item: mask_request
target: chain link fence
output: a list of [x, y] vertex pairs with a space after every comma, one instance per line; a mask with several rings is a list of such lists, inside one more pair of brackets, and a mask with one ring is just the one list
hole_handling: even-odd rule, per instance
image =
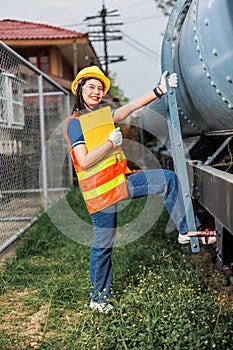
[[[70, 162], [70, 158], [67, 154], [67, 145], [63, 135], [64, 121], [70, 112], [69, 103], [70, 99], [69, 92], [64, 89], [0, 41], [0, 187], [0, 252], [16, 239], [22, 232], [34, 222], [41, 210], [46, 209], [64, 193], [70, 186], [72, 182], [72, 166]], [[56, 176], [61, 173], [58, 178], [62, 180], [57, 181]]]

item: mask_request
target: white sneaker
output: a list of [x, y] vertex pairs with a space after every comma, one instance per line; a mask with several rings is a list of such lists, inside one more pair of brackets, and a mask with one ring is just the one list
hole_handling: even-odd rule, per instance
[[105, 302], [99, 303], [92, 301], [91, 300], [90, 307], [91, 309], [101, 311], [99, 312], [108, 313], [111, 309], [112, 311], [113, 307], [111, 304], [103, 303]]
[[[214, 236], [206, 236], [200, 237], [199, 235], [198, 239], [200, 243], [205, 244], [212, 244], [216, 242], [216, 237]], [[190, 243], [190, 236], [187, 235], [189, 234], [179, 234], [178, 238], [178, 242], [183, 245], [186, 244]]]

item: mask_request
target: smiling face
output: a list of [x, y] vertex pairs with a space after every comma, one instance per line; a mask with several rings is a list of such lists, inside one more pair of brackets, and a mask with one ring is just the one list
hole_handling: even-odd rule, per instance
[[91, 108], [93, 108], [97, 106], [101, 101], [104, 95], [104, 86], [102, 82], [100, 80], [96, 79], [92, 78], [94, 79], [89, 79], [87, 80], [82, 88], [82, 94], [85, 104]]

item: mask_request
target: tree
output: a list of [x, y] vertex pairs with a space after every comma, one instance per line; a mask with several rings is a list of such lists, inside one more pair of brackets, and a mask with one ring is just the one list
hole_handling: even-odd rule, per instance
[[175, 5], [176, 1], [177, 0], [155, 0], [155, 1], [157, 5], [157, 7], [161, 8], [164, 14], [167, 16], [170, 14], [171, 10], [171, 8]]
[[116, 80], [116, 74], [114, 73], [110, 73], [111, 84], [110, 93], [120, 101], [120, 103], [126, 103], [130, 100], [124, 95], [124, 93], [115, 82]]
[[[166, 16], [169, 16], [172, 10], [177, 1], [178, 0], [155, 0], [157, 7], [161, 8], [163, 12]], [[180, 17], [177, 25], [176, 32], [179, 32], [181, 28], [183, 22], [186, 16], [186, 14], [190, 5], [189, 3], [184, 10], [181, 16]], [[173, 39], [177, 38], [176, 37], [175, 34]]]

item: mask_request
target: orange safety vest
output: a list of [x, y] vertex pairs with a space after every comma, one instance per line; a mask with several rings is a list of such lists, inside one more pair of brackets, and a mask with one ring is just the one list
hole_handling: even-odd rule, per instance
[[75, 171], [77, 175], [80, 187], [88, 210], [90, 214], [100, 211], [109, 206], [119, 201], [128, 197], [128, 192], [126, 174], [127, 173], [131, 172], [127, 166], [127, 161], [124, 152], [120, 149], [119, 153], [110, 156], [100, 161], [86, 170], [82, 170], [75, 156], [74, 150], [71, 146], [69, 138], [67, 134], [67, 129], [69, 121], [73, 118], [78, 118], [77, 112], [74, 112], [71, 116], [66, 119], [66, 128], [64, 135], [69, 145], [69, 148]]

